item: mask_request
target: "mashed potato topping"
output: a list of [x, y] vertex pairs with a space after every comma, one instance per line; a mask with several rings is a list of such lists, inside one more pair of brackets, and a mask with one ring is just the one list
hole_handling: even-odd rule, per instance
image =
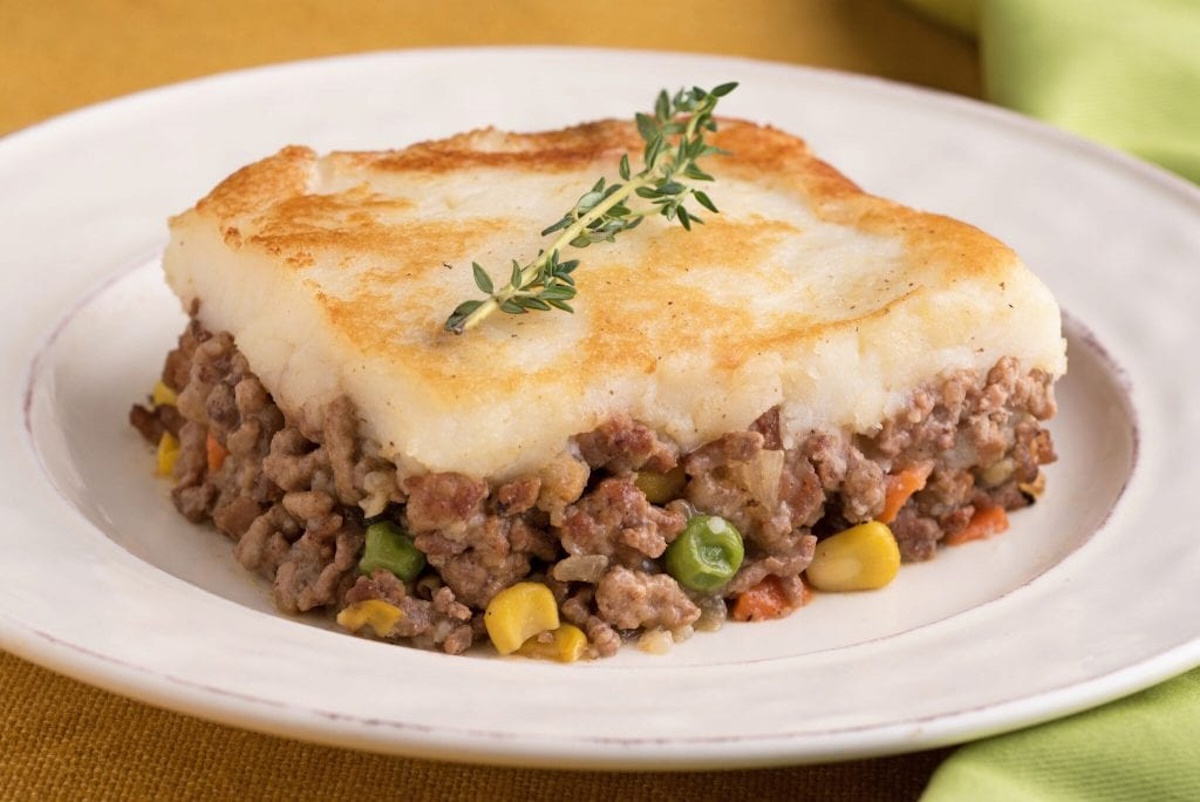
[[491, 480], [523, 475], [548, 464], [570, 438], [622, 413], [671, 438], [685, 451], [745, 427], [778, 405], [786, 436], [828, 426], [868, 432], [908, 403], [912, 391], [952, 371], [988, 369], [1004, 356], [1056, 377], [1066, 369], [1059, 310], [1047, 289], [1006, 246], [971, 226], [869, 196], [811, 154], [804, 142], [777, 130], [724, 120], [713, 142], [732, 153], [710, 163], [718, 180], [709, 193], [722, 211], [689, 233], [653, 217], [624, 238], [580, 251], [576, 313], [497, 317], [465, 336], [446, 335], [441, 324], [458, 301], [473, 294], [472, 260], [503, 276], [512, 258], [528, 258], [546, 243], [537, 233], [560, 216], [598, 175], [616, 175], [619, 155], [639, 144], [631, 124], [604, 122], [543, 134], [509, 134], [487, 129], [394, 152], [317, 154], [294, 146], [238, 172], [173, 222], [165, 263], [168, 279], [186, 306], [199, 299], [199, 318], [210, 331], [229, 331], [283, 411], [298, 419], [343, 394], [353, 401], [368, 437], [405, 473], [454, 471]]

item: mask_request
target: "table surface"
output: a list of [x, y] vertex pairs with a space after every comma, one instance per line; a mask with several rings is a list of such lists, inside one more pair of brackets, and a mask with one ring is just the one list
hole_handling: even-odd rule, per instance
[[[894, 0], [693, 0], [685, 4], [610, 0], [599, 10], [548, 0], [414, 2], [357, 0], [211, 0], [203, 4], [151, 0], [5, 0], [0, 13], [0, 135], [83, 106], [144, 89], [217, 72], [275, 62], [364, 51], [438, 46], [547, 44], [616, 47], [737, 55], [869, 74], [978, 97], [981, 79], [973, 43], [916, 15]], [[835, 764], [713, 773], [665, 774], [584, 773], [466, 766], [382, 756], [307, 744], [229, 728], [146, 706], [54, 674], [6, 653], [0, 657], [0, 798], [295, 798], [341, 798], [381, 789], [413, 799], [458, 798], [521, 799], [571, 796], [574, 800], [646, 797], [709, 799], [795, 797], [802, 792], [805, 799], [915, 799], [949, 749]]]

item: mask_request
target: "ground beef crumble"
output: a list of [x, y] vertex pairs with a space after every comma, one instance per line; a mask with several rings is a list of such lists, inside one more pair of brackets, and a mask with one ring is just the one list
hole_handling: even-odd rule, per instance
[[[181, 446], [172, 477], [172, 500], [182, 515], [194, 522], [208, 521], [233, 541], [237, 561], [271, 581], [275, 603], [284, 612], [330, 611], [378, 598], [400, 609], [403, 615], [387, 639], [458, 655], [484, 636], [483, 610], [496, 592], [530, 577], [552, 588], [563, 620], [584, 630], [592, 656], [610, 656], [637, 631], [658, 629], [689, 634], [705, 608], [720, 606], [771, 576], [797, 605], [808, 597], [801, 579], [820, 538], [881, 515], [889, 475], [914, 466], [929, 470], [926, 484], [900, 510], [891, 526], [905, 561], [931, 559], [941, 541], [963, 529], [981, 506], [1016, 508], [1030, 503], [1042, 466], [1056, 459], [1050, 437], [1040, 423], [1055, 413], [1050, 377], [1038, 371], [1023, 372], [1015, 359], [1001, 359], [984, 377], [963, 370], [915, 393], [906, 407], [870, 435], [828, 431], [789, 433], [778, 407], [768, 410], [745, 431], [731, 432], [689, 453], [629, 416], [615, 416], [583, 435], [537, 473], [494, 485], [459, 473], [437, 473], [397, 478], [396, 468], [361, 437], [353, 403], [341, 396], [298, 426], [284, 416], [226, 333], [209, 333], [193, 318], [165, 362], [161, 381], [176, 394], [176, 403], [133, 407], [129, 421], [153, 444], [169, 433]], [[665, 572], [661, 557], [695, 511], [727, 518], [743, 535], [747, 555], [737, 574], [718, 594], [707, 596], [686, 590]], [[368, 522], [389, 518], [410, 533], [427, 560], [426, 574], [407, 584], [383, 569], [364, 577], [357, 570]], [[653, 504], [637, 484], [639, 472], [665, 473], [674, 469], [687, 477], [679, 499]]]

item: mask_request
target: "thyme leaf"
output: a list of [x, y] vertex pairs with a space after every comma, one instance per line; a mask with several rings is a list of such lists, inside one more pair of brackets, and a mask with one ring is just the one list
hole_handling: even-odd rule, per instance
[[665, 89], [656, 96], [653, 113], [636, 113], [634, 121], [643, 143], [642, 170], [633, 174], [629, 154], [622, 155], [618, 168], [619, 182], [609, 183], [601, 177], [561, 218], [542, 230], [541, 235], [558, 234], [550, 246], [524, 265], [513, 259], [509, 282], [497, 290], [488, 272], [479, 263], [471, 263], [475, 284], [486, 298], [461, 302], [445, 321], [444, 330], [461, 335], [497, 310], [511, 315], [552, 309], [573, 312], [570, 302], [577, 293], [572, 273], [580, 264], [578, 259], [562, 261], [560, 253], [567, 246], [583, 249], [597, 242], [614, 242], [618, 235], [636, 228], [646, 216], [660, 215], [690, 231], [693, 224], [703, 224], [703, 219], [686, 205], [692, 199], [707, 212], [718, 213], [718, 209], [706, 193], [695, 189], [691, 182], [712, 182], [714, 178], [696, 163], [703, 157], [725, 153], [705, 141], [706, 134], [718, 130], [713, 114], [718, 101], [736, 88], [737, 83], [730, 81], [707, 91], [699, 87], [679, 90], [672, 96]]

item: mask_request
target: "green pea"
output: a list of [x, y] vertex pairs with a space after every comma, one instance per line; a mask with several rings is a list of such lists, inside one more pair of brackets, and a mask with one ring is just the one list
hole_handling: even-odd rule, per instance
[[684, 530], [668, 547], [665, 554], [666, 567], [669, 574], [685, 587], [699, 592], [710, 592], [720, 589], [734, 576], [741, 565], [744, 557], [744, 548], [741, 535], [731, 523], [718, 516], [698, 515], [690, 518]]
[[358, 566], [359, 573], [367, 575], [380, 568], [390, 571], [404, 581], [413, 581], [424, 568], [426, 563], [425, 556], [414, 544], [412, 540], [394, 523], [386, 521], [372, 524], [366, 529], [366, 541], [363, 555]]
[[666, 473], [649, 470], [640, 470], [635, 477], [635, 486], [642, 491], [650, 503], [661, 505], [680, 497], [687, 483], [687, 478], [682, 466], [678, 465]]

